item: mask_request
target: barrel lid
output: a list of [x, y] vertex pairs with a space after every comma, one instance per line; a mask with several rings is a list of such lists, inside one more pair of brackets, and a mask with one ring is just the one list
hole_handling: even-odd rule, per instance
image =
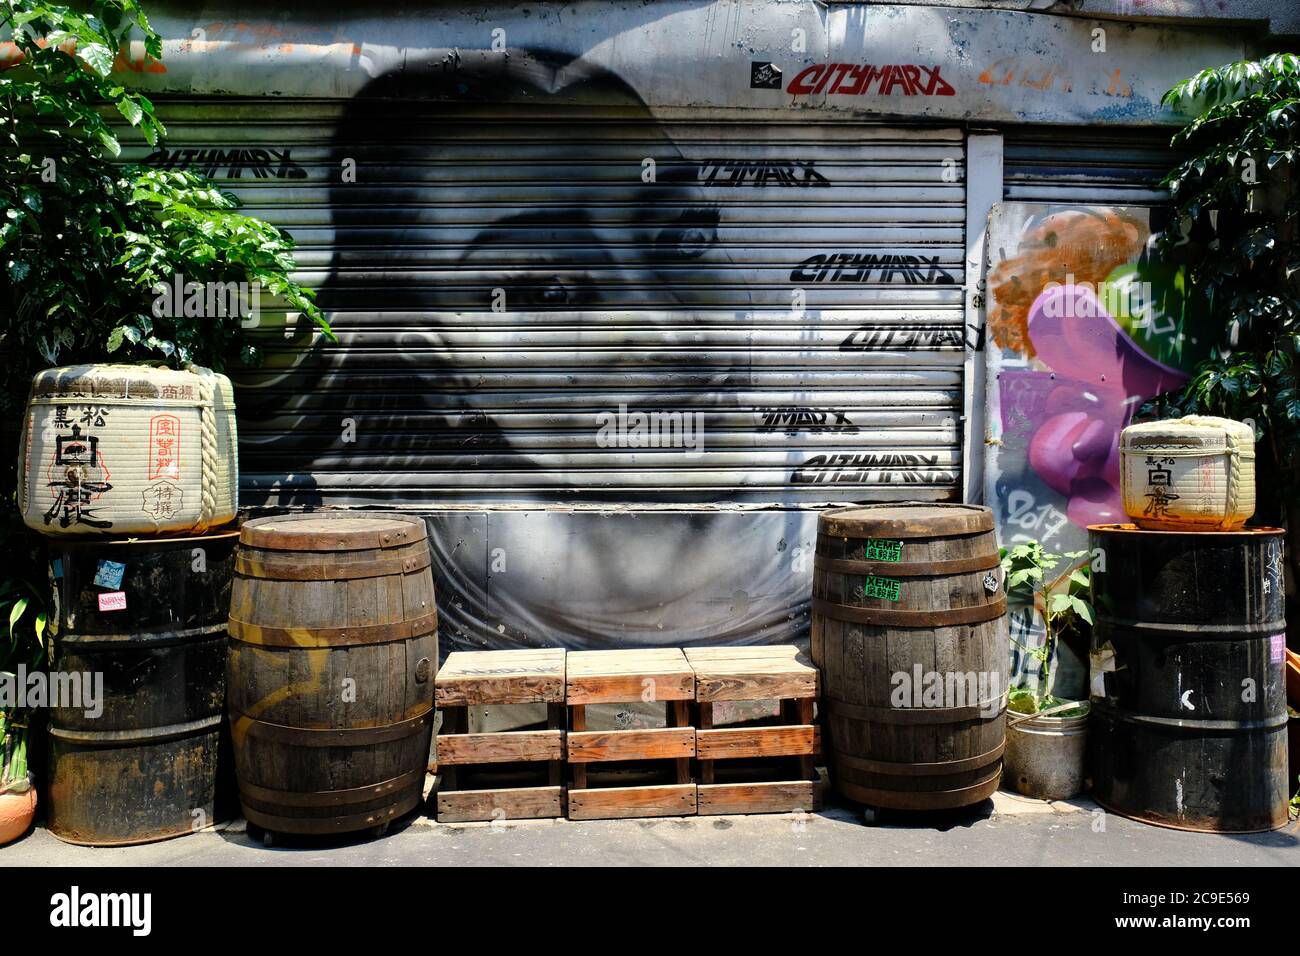
[[841, 537], [875, 537], [918, 538], [976, 533], [994, 530], [992, 513], [989, 508], [976, 505], [913, 502], [850, 506], [822, 512], [818, 521], [821, 533]]
[[1165, 442], [1174, 442], [1181, 446], [1204, 446], [1222, 449], [1225, 444], [1225, 434], [1233, 436], [1237, 441], [1254, 446], [1254, 430], [1252, 426], [1235, 420], [1211, 416], [1186, 416], [1178, 419], [1168, 419], [1132, 424], [1122, 430], [1120, 438], [1120, 448], [1138, 450]]
[[425, 540], [427, 533], [423, 519], [415, 516], [385, 513], [361, 513], [339, 512], [294, 514], [262, 517], [245, 522], [240, 529], [240, 542], [245, 546], [294, 551], [339, 551], [394, 547]]
[[1169, 530], [1145, 529], [1131, 523], [1119, 523], [1117, 524], [1098, 524], [1086, 526], [1089, 532], [1109, 534], [1128, 534], [1149, 536], [1162, 535], [1183, 535], [1201, 538], [1208, 538], [1212, 536], [1236, 536], [1240, 537], [1285, 535], [1285, 529], [1267, 526], [1255, 527], [1243, 527], [1232, 531], [1202, 530], [1193, 528]]
[[223, 529], [191, 535], [187, 535], [171, 532], [155, 535], [144, 534], [123, 536], [116, 538], [58, 538], [48, 542], [52, 551], [65, 552], [120, 548], [162, 549], [170, 545], [181, 547], [199, 547], [209, 544], [216, 544], [238, 536], [238, 529]]

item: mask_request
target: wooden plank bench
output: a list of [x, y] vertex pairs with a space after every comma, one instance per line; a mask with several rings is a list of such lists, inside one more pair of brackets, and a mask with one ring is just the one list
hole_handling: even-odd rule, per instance
[[[435, 703], [444, 716], [436, 747], [438, 765], [444, 781], [438, 791], [436, 816], [439, 822], [459, 822], [562, 817], [565, 813], [564, 760], [564, 716], [566, 653], [564, 649], [526, 649], [452, 653], [435, 677]], [[469, 733], [469, 709], [476, 706], [541, 703], [547, 707], [546, 729], [479, 733]], [[500, 782], [506, 771], [540, 770], [543, 764], [547, 780], [545, 786]], [[495, 786], [464, 788], [463, 781], [468, 776], [498, 780]]]
[[[818, 693], [818, 670], [792, 645], [689, 648], [684, 653], [695, 675], [696, 749], [699, 771], [697, 813], [705, 815], [810, 811], [817, 809], [819, 794], [812, 760], [821, 746], [812, 707]], [[778, 701], [779, 722], [769, 726], [714, 727], [714, 704], [726, 701]], [[758, 779], [769, 774], [750, 773], [745, 765], [729, 764], [727, 777], [742, 777], [718, 783], [716, 761], [767, 761], [771, 758], [790, 758], [776, 763], [791, 765], [789, 779]]]
[[[689, 707], [694, 697], [694, 675], [682, 651], [677, 648], [569, 652], [566, 663], [566, 699], [569, 715], [567, 758], [572, 774], [572, 785], [568, 792], [568, 817], [573, 820], [690, 815], [696, 813], [696, 789], [691, 776], [691, 761], [695, 753], [695, 730], [690, 725]], [[587, 731], [586, 707], [593, 703], [663, 702], [666, 708], [666, 724], [664, 728], [596, 731]], [[670, 760], [675, 783], [650, 786], [591, 786], [588, 773], [606, 763], [661, 763]]]

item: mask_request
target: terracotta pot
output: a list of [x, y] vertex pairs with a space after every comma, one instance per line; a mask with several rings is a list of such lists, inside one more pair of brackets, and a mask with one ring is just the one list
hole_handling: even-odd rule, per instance
[[0, 792], [0, 846], [14, 841], [26, 834], [32, 825], [37, 804], [37, 792], [35, 787], [29, 787], [25, 792]]

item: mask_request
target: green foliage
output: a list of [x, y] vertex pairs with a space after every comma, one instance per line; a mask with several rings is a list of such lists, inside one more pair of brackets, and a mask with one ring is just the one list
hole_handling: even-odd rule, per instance
[[1144, 418], [1204, 414], [1254, 420], [1257, 435], [1281, 471], [1282, 482], [1273, 490], [1285, 501], [1294, 501], [1300, 488], [1294, 478], [1300, 457], [1300, 399], [1294, 358], [1300, 343], [1300, 234], [1300, 195], [1296, 190], [1297, 132], [1300, 128], [1300, 56], [1276, 53], [1257, 61], [1242, 61], [1202, 71], [1167, 92], [1164, 103], [1176, 108], [1199, 106], [1203, 111], [1173, 138], [1173, 144], [1192, 153], [1167, 176], [1180, 227], [1161, 235], [1162, 253], [1185, 264], [1192, 286], [1203, 292], [1223, 327], [1217, 355], [1200, 365], [1182, 390], [1153, 398], [1139, 413]]
[[[23, 526], [14, 503], [11, 499], [0, 514], [0, 551], [13, 568], [0, 575], [0, 672], [16, 673], [21, 664], [30, 672], [48, 665], [48, 625], [45, 594], [31, 571], [42, 566], [37, 547]], [[15, 708], [0, 708], [0, 791], [26, 786], [26, 727], [30, 716]]]
[[107, 116], [118, 115], [155, 145], [166, 133], [148, 98], [114, 82], [113, 63], [134, 32], [140, 32], [147, 55], [161, 57], [161, 42], [135, 0], [95, 0], [88, 15], [36, 0], [0, 0], [0, 40], [12, 39], [22, 53], [21, 65], [0, 74], [0, 248], [0, 344], [16, 361], [7, 369], [9, 386], [0, 397], [0, 414], [22, 404], [30, 374], [49, 365], [106, 360], [156, 360], [179, 366], [191, 361], [221, 369], [233, 355], [252, 365], [260, 358], [237, 317], [188, 316], [154, 308], [156, 283], [171, 283], [176, 275], [195, 283], [259, 283], [269, 307], [302, 313], [330, 333], [311, 292], [292, 281], [292, 239], [271, 225], [236, 212], [236, 201], [196, 175], [113, 163], [121, 147]]
[[[172, 286], [177, 275], [186, 283], [247, 283], [247, 288], [260, 287], [259, 307], [301, 313], [333, 337], [311, 293], [291, 280], [293, 240], [272, 225], [238, 213], [236, 200], [195, 174], [116, 164], [122, 148], [115, 130], [124, 123], [150, 145], [160, 144], [166, 132], [147, 97], [114, 79], [134, 37], [148, 58], [161, 59], [163, 45], [137, 0], [87, 0], [75, 8], [36, 0], [0, 0], [0, 42], [13, 41], [21, 59], [0, 72], [0, 345], [5, 365], [0, 400], [0, 548], [6, 562], [0, 581], [0, 670], [47, 665], [44, 562], [39, 543], [23, 528], [15, 504], [17, 435], [11, 426], [19, 417], [33, 373], [47, 366], [107, 361], [154, 361], [178, 366], [192, 362], [220, 369], [233, 357], [252, 365], [260, 359], [237, 314], [189, 313], [183, 308], [157, 308], [159, 284]], [[22, 752], [5, 740], [0, 775], [11, 774]], [[5, 728], [25, 728], [24, 715], [0, 712]]]
[[22, 791], [28, 789], [27, 745], [28, 737], [26, 730], [27, 726], [19, 716], [0, 710], [0, 793], [12, 790]]
[[[1005, 587], [1008, 593], [1033, 606], [1044, 622], [1045, 636], [1043, 643], [1035, 648], [1023, 648], [1041, 667], [1043, 676], [1037, 691], [1016, 687], [1009, 692], [1008, 707], [1015, 712], [1034, 713], [1066, 702], [1050, 693], [1052, 682], [1052, 662], [1061, 637], [1072, 632], [1087, 634], [1096, 618], [1090, 600], [1090, 552], [1084, 551], [1057, 554], [1044, 551], [1039, 541], [1031, 541], [1000, 551]], [[1063, 558], [1069, 560], [1061, 574], [1053, 574]]]

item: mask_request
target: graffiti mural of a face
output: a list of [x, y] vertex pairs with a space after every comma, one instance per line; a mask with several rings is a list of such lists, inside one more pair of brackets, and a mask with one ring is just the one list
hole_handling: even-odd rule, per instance
[[[751, 295], [717, 242], [719, 210], [701, 197], [697, 162], [686, 162], [666, 131], [622, 82], [570, 58], [510, 53], [377, 79], [350, 105], [334, 133], [332, 168], [355, 164], [357, 181], [334, 185], [330, 197], [335, 253], [320, 300], [347, 347], [320, 354], [315, 389], [365, 413], [357, 428], [383, 429], [382, 455], [364, 469], [383, 500], [436, 508], [443, 503], [708, 502], [698, 491], [601, 485], [601, 476], [564, 467], [569, 449], [590, 453], [598, 412], [624, 403], [632, 408], [684, 407], [710, 413], [736, 401], [738, 369], [714, 352], [692, 347], [697, 308], [745, 319]], [[483, 636], [584, 644], [751, 636], [776, 622], [790, 628], [789, 574], [778, 569], [776, 539], [761, 544], [774, 558], [735, 559], [760, 545], [719, 531], [709, 512], [646, 515], [633, 542], [625, 522], [591, 520], [576, 534], [569, 514], [494, 515], [491, 546], [515, 564], [480, 593], [473, 564], [484, 560], [451, 542], [435, 542], [440, 562], [472, 603], [490, 604], [489, 620], [448, 619]], [[435, 470], [454, 495], [384, 484]], [[547, 536], [564, 546], [547, 551], [559, 565], [539, 569], [528, 561]], [[574, 428], [574, 408], [585, 409], [586, 434], [553, 434], [550, 420]], [[376, 217], [377, 184], [384, 184], [384, 210]], [[580, 128], [569, 126], [568, 115], [585, 117]]]
[[[727, 285], [727, 257], [717, 246], [718, 210], [702, 199], [694, 166], [687, 164], [635, 94], [616, 78], [563, 56], [517, 54], [458, 60], [453, 69], [405, 72], [373, 81], [352, 104], [335, 134], [335, 166], [356, 162], [358, 179], [331, 189], [331, 212], [336, 237], [331, 276], [320, 296], [328, 309], [399, 329], [398, 362], [416, 370], [439, 369], [439, 389], [457, 386], [457, 399], [425, 393], [428, 412], [475, 412], [475, 430], [492, 427], [493, 411], [513, 412], [509, 381], [485, 379], [494, 360], [476, 361], [470, 343], [515, 341], [534, 363], [538, 344], [561, 343], [572, 351], [554, 351], [537, 365], [518, 368], [519, 378], [570, 373], [557, 387], [594, 388], [584, 371], [702, 365], [701, 353], [676, 349], [672, 337], [645, 334], [656, 326], [688, 322], [689, 309], [718, 304], [718, 289]], [[510, 500], [550, 500], [583, 483], [571, 470], [548, 468], [546, 457], [502, 446], [530, 476], [508, 488]], [[629, 375], [626, 404], [654, 407], [667, 384], [675, 401], [715, 408], [719, 397], [688, 377], [661, 376], [652, 388], [634, 389], [646, 376]], [[387, 226], [377, 230], [366, 180], [402, 181], [408, 200], [382, 212]], [[596, 140], [574, 140], [592, 132], [566, 127], [565, 109], [609, 117], [610, 130]], [[749, 298], [743, 284], [727, 291], [726, 306], [743, 308]], [[432, 451], [429, 445], [390, 443], [394, 453]], [[491, 446], [481, 439], [462, 447], [487, 453]]]

